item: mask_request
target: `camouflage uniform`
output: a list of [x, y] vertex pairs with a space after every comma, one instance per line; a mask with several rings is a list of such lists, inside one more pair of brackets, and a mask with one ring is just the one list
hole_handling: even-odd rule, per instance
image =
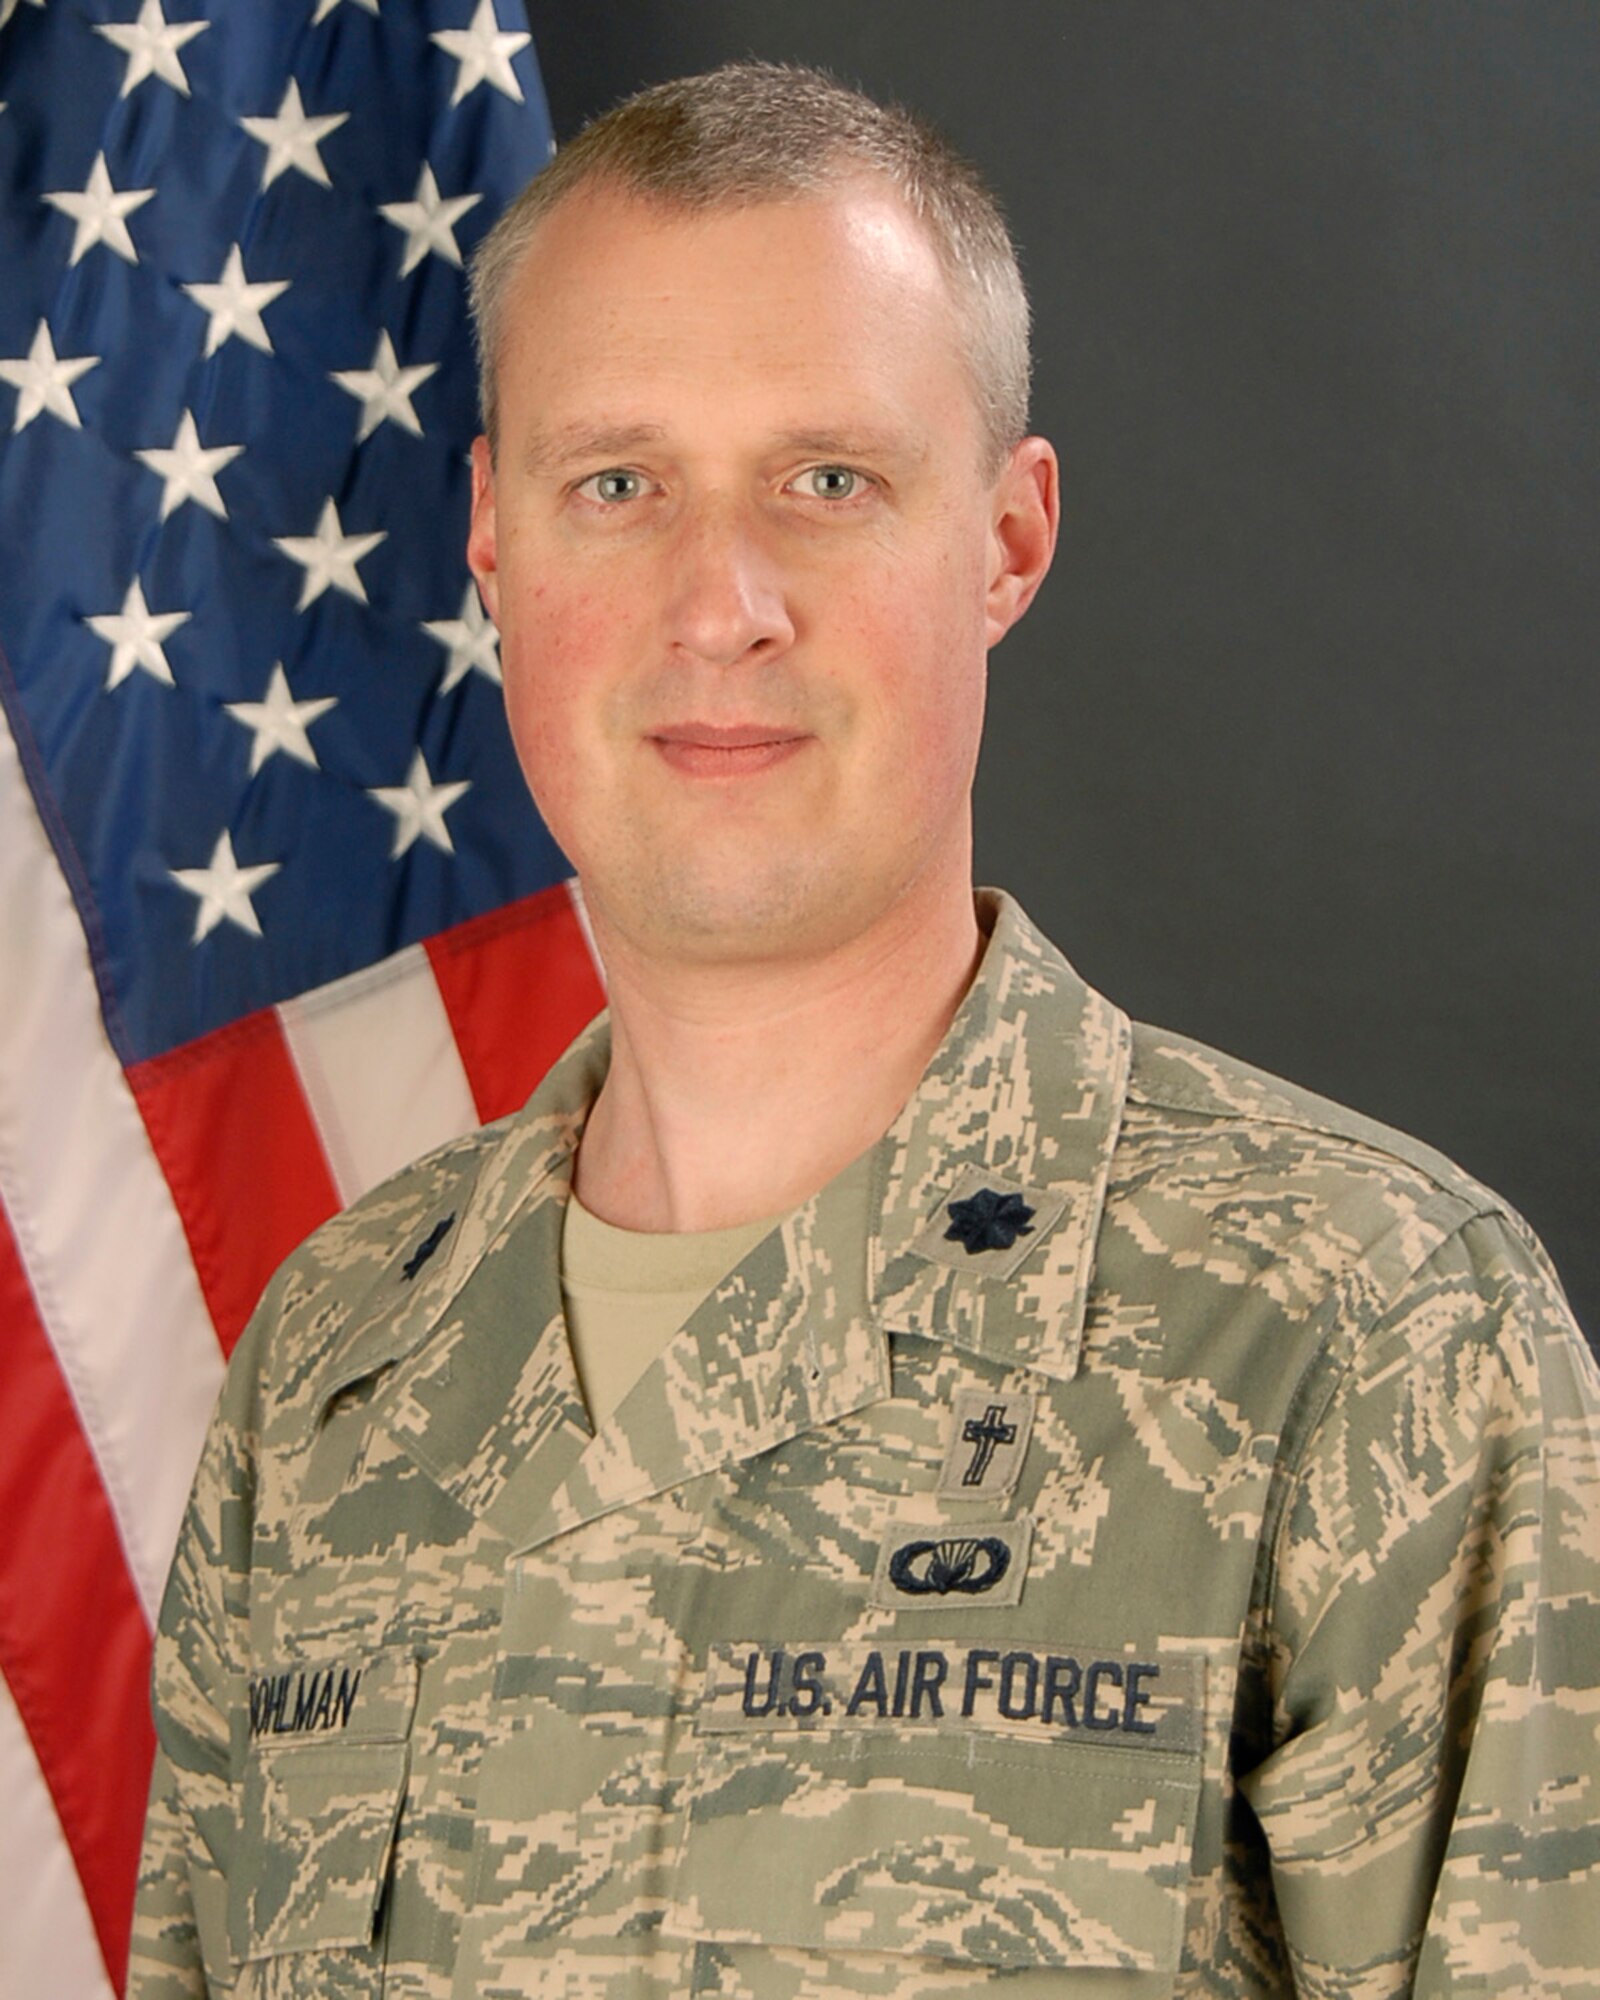
[[320, 1231], [276, 1276], [236, 1359], [202, 1464], [162, 1617], [156, 1672], [160, 1743], [134, 1945], [133, 1995], [631, 1996], [1033, 1995], [1594, 1993], [1600, 1938], [1600, 1388], [1540, 1250], [1501, 1202], [1427, 1149], [1184, 1040], [1129, 1024], [1003, 902], [979, 979], [911, 1102], [875, 1151], [866, 1237], [834, 1183], [760, 1244], [694, 1314], [597, 1438], [587, 1431], [559, 1308], [557, 1253], [572, 1152], [606, 1059], [603, 1023], [570, 1051], [523, 1113], [426, 1159]]

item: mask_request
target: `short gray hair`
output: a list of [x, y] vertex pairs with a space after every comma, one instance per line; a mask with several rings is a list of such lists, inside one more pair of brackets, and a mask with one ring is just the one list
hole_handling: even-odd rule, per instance
[[924, 121], [901, 108], [884, 106], [813, 68], [744, 61], [644, 90], [592, 123], [520, 192], [471, 259], [470, 290], [483, 418], [492, 450], [497, 440], [496, 369], [505, 293], [541, 219], [580, 185], [603, 184], [666, 206], [690, 210], [751, 205], [823, 192], [864, 173], [888, 183], [926, 232], [952, 291], [960, 323], [962, 353], [977, 402], [988, 470], [994, 474], [1027, 428], [1030, 369], [1028, 304], [1013, 243], [995, 197], [975, 169]]

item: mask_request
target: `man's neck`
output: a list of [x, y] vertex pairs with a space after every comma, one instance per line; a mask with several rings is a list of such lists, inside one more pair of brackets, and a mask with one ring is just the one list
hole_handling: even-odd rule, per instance
[[575, 1189], [588, 1210], [615, 1226], [648, 1231], [707, 1231], [786, 1212], [810, 1197], [887, 1130], [922, 1075], [970, 984], [984, 945], [969, 892], [943, 896], [931, 911], [909, 903], [869, 935], [816, 958], [754, 965], [670, 965], [640, 961], [597, 921], [597, 936], [607, 965], [612, 1026], [612, 1066], [583, 1135]]

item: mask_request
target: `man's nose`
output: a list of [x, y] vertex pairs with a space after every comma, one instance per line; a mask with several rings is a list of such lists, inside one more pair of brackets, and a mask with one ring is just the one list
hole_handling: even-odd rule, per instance
[[781, 566], [762, 533], [762, 524], [735, 502], [716, 502], [700, 506], [684, 524], [673, 558], [673, 579], [670, 594], [671, 638], [687, 653], [712, 665], [731, 665], [784, 650], [795, 637]]

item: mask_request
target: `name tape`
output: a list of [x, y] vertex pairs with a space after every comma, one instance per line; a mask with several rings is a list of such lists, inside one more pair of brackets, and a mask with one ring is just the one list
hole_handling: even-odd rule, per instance
[[316, 1734], [348, 1730], [363, 1676], [360, 1667], [328, 1668], [266, 1674], [250, 1680], [248, 1692], [251, 1737]]
[[250, 1742], [265, 1748], [271, 1743], [332, 1738], [354, 1741], [402, 1741], [409, 1729], [417, 1688], [417, 1662], [407, 1649], [386, 1648], [344, 1659], [267, 1667], [249, 1677], [243, 1688], [248, 1711], [239, 1717]]

